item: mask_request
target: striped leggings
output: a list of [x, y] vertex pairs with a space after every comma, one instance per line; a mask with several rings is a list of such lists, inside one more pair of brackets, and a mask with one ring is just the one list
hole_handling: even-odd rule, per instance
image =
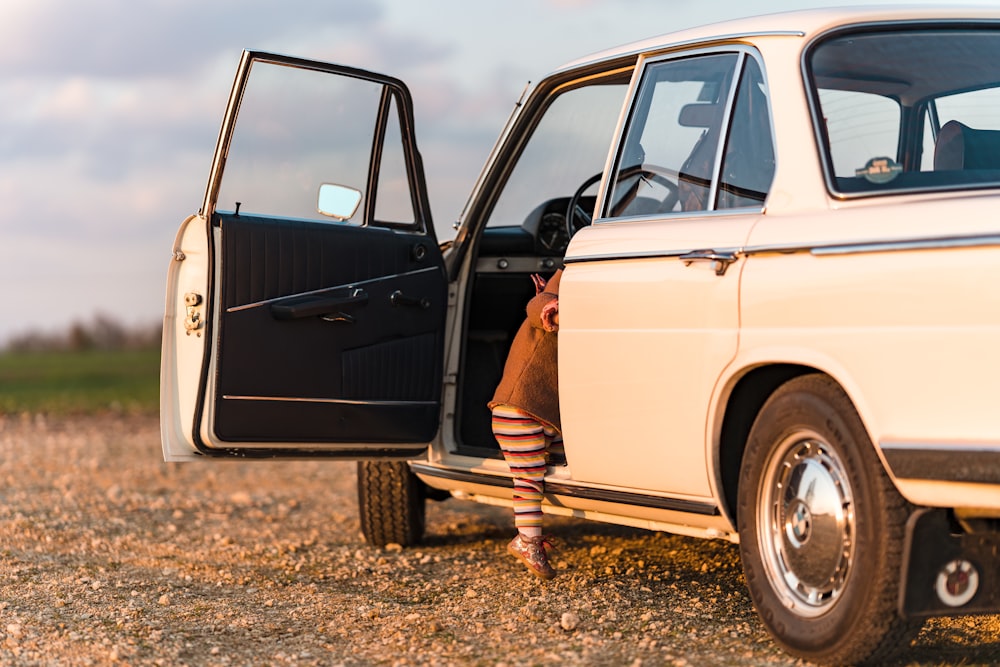
[[498, 405], [492, 411], [492, 429], [514, 478], [513, 502], [516, 528], [527, 537], [541, 535], [542, 517], [541, 504], [544, 487], [544, 477], [546, 469], [546, 455], [550, 445], [561, 446], [561, 436], [557, 430], [541, 423], [529, 414], [507, 405]]

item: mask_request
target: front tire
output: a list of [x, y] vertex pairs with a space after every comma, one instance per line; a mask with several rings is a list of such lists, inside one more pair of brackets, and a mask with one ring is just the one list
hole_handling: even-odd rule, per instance
[[886, 475], [864, 427], [847, 394], [827, 376], [812, 374], [795, 378], [778, 388], [765, 404], [753, 424], [741, 467], [738, 497], [738, 525], [741, 557], [751, 600], [772, 635], [789, 653], [813, 661], [837, 664], [879, 663], [908, 643], [920, 628], [920, 622], [903, 619], [897, 612], [904, 533], [909, 507]]
[[424, 536], [425, 526], [426, 500], [425, 486], [411, 471], [406, 461], [358, 461], [357, 477], [359, 514], [362, 534], [367, 542], [380, 548], [393, 543], [406, 547], [419, 544]]

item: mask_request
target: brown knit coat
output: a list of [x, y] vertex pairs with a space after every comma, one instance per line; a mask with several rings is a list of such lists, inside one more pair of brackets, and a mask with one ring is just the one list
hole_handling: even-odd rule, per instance
[[488, 405], [490, 409], [501, 404], [507, 405], [523, 410], [542, 422], [561, 430], [558, 397], [557, 348], [557, 332], [547, 332], [543, 329], [540, 315], [544, 306], [558, 297], [558, 291], [562, 270], [558, 270], [548, 282], [544, 290], [529, 301], [526, 308], [527, 316], [516, 334], [505, 364], [503, 375], [492, 400]]

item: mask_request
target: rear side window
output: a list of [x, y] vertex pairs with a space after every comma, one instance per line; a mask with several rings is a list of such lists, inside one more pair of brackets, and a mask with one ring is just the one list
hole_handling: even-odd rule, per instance
[[1000, 67], [1000, 30], [989, 28], [920, 25], [838, 32], [821, 40], [806, 52], [805, 68], [812, 95], [816, 132], [822, 149], [829, 188], [835, 194], [850, 196], [895, 192], [1000, 186]]

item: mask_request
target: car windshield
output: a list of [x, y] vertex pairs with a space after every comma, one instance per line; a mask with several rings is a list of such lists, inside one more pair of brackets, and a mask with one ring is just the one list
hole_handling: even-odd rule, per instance
[[553, 96], [522, 151], [488, 221], [489, 226], [522, 226], [530, 213], [545, 202], [560, 197], [568, 198], [584, 181], [603, 170], [611, 141], [622, 107], [629, 79], [627, 73], [613, 77], [589, 80], [584, 84], [564, 88]]
[[976, 28], [921, 25], [839, 32], [813, 46], [806, 56], [806, 70], [812, 88], [816, 122], [831, 191], [840, 195], [1000, 186], [1000, 30], [993, 26]]

